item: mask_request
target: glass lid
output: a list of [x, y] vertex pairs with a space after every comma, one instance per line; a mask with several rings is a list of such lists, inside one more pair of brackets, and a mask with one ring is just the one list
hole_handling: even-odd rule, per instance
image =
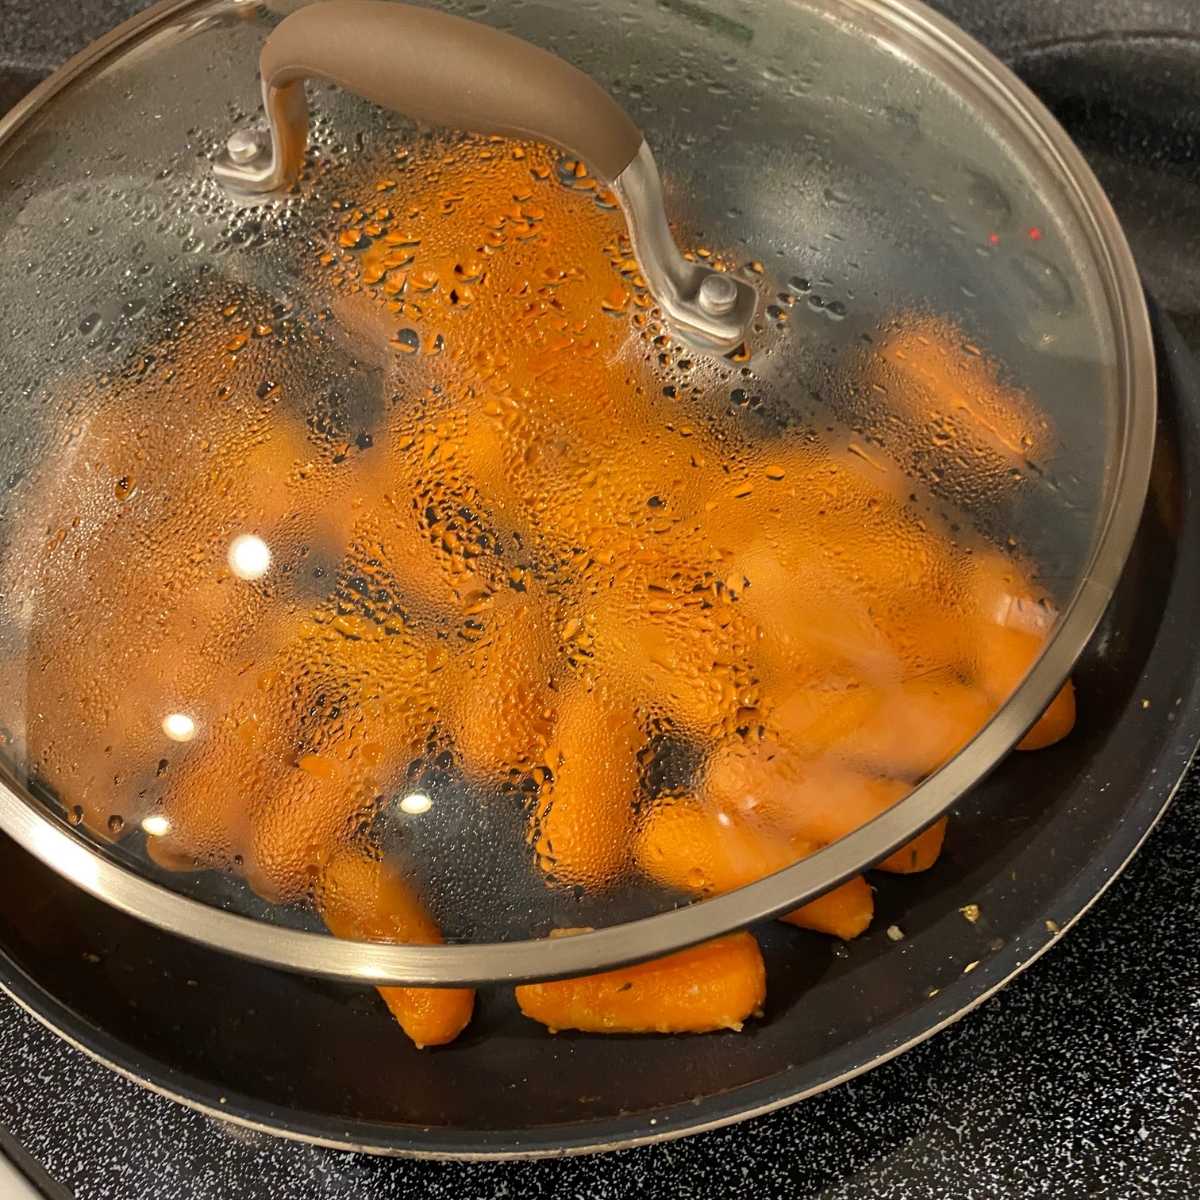
[[[663, 952], [805, 902], [836, 883], [836, 920], [809, 909], [798, 925], [871, 919], [863, 868], [928, 868], [947, 829], [939, 815], [1034, 726], [1028, 746], [1069, 730], [1067, 675], [1118, 575], [1144, 499], [1155, 407], [1147, 320], [1126, 244], [1090, 172], [1048, 115], [1001, 66], [925, 9], [889, 0], [472, 4], [478, 37], [402, 6], [215, 3], [160, 5], [79, 57], [8, 118], [0, 132], [0, 308], [6, 334], [0, 398], [0, 710], [5, 778], [0, 826], [97, 895], [182, 934], [299, 970], [378, 981], [441, 983], [563, 974]], [[569, 69], [504, 57], [500, 27], [586, 71], [628, 114], [623, 127]], [[320, 46], [299, 67], [286, 33]]]

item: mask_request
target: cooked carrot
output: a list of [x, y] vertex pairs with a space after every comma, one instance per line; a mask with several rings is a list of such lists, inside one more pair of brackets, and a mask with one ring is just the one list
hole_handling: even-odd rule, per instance
[[879, 346], [879, 359], [892, 403], [927, 424], [930, 420], [942, 423], [947, 430], [972, 439], [993, 452], [1018, 463], [1045, 449], [1050, 437], [1045, 417], [1024, 393], [1001, 382], [996, 367], [982, 356], [959, 329], [941, 318], [917, 316], [896, 331]]
[[833, 842], [879, 815], [912, 790], [904, 781], [862, 774], [827, 762], [807, 761], [771, 742], [723, 748], [710, 758], [702, 788], [702, 798], [715, 809], [756, 816], [766, 824], [778, 826], [789, 834], [817, 845]]
[[518, 986], [514, 993], [524, 1015], [546, 1026], [552, 1032], [569, 1029], [599, 1033], [701, 1033], [724, 1029], [741, 1030], [744, 1020], [761, 1012], [766, 996], [765, 968], [758, 945], [751, 934], [740, 931], [647, 963], [579, 978]]
[[477, 618], [485, 627], [481, 642], [447, 656], [439, 677], [440, 708], [468, 774], [477, 778], [497, 779], [514, 770], [525, 771], [544, 757], [552, 726], [557, 697], [554, 691], [553, 609], [532, 585], [523, 595], [509, 589], [494, 596]]
[[241, 707], [215, 728], [201, 731], [202, 743], [194, 748], [181, 766], [168, 769], [160, 813], [164, 822], [163, 831], [146, 839], [147, 852], [158, 865], [174, 870], [233, 867], [237, 854], [244, 852], [248, 810], [254, 797], [275, 785], [278, 771], [253, 710]]
[[966, 566], [964, 579], [966, 595], [963, 611], [968, 620], [961, 627], [968, 634], [973, 631], [972, 618], [978, 618], [988, 624], [1018, 631], [1042, 639], [1049, 631], [1056, 617], [1055, 609], [1047, 600], [1038, 598], [1035, 587], [1017, 558], [992, 550], [982, 549], [972, 553]]
[[[1003, 703], [1015, 689], [1040, 653], [1043, 641], [1038, 635], [1013, 628], [990, 624], [980, 627], [977, 633], [977, 665], [980, 683], [996, 704]], [[1036, 750], [1052, 745], [1068, 735], [1074, 727], [1076, 714], [1074, 688], [1069, 678], [1049, 706], [1017, 746], [1018, 750]]]
[[885, 466], [876, 472], [854, 456], [846, 455], [860, 470], [831, 455], [811, 471], [790, 509], [786, 527], [761, 515], [756, 527], [738, 530], [743, 540], [726, 548], [734, 568], [732, 578], [745, 580], [741, 602], [770, 636], [764, 651], [772, 655], [791, 652], [820, 669], [827, 677], [844, 674], [850, 665], [872, 682], [894, 677], [901, 662], [891, 640], [953, 588], [955, 559], [944, 540], [914, 517], [901, 501], [900, 484]]
[[523, 455], [525, 436], [524, 422], [528, 417], [528, 409], [510, 396], [490, 397], [467, 413], [463, 430], [454, 448], [490, 513], [507, 527], [517, 526], [526, 532], [530, 497], [525, 496]]
[[[710, 804], [731, 814], [751, 815], [791, 838], [790, 845], [797, 845], [797, 839], [808, 839], [813, 846], [827, 844], [859, 828], [895, 804], [912, 789], [903, 781], [860, 774], [826, 762], [806, 763], [766, 742], [756, 747], [735, 747], [716, 754], [710, 761], [703, 791]], [[929, 869], [940, 855], [947, 823], [944, 817], [877, 865], [878, 869], [893, 873], [912, 873]]]
[[539, 867], [557, 882], [600, 889], [613, 885], [628, 861], [639, 775], [638, 752], [646, 741], [632, 708], [598, 687], [590, 693], [579, 686], [563, 695], [546, 759], [554, 777], [542, 787], [532, 819], [531, 834]]
[[662, 558], [629, 567], [622, 586], [602, 596], [587, 611], [587, 626], [599, 671], [611, 690], [629, 695], [630, 699], [686, 736], [702, 739], [731, 730], [753, 686], [746, 656], [751, 644], [751, 622], [725, 599], [710, 605], [693, 591], [701, 572]]
[[[334, 936], [350, 939], [405, 944], [432, 945], [442, 943], [442, 935], [413, 890], [385, 864], [350, 848], [337, 851], [321, 873], [316, 894], [318, 911]], [[471, 1019], [474, 1000], [473, 989], [382, 987], [377, 989], [401, 1027], [418, 1048], [443, 1045], [454, 1040]]]
[[361, 504], [356, 511], [350, 535], [352, 558], [368, 578], [382, 567], [381, 584], [399, 590], [396, 599], [402, 602], [412, 621], [441, 628], [461, 622], [465, 609], [490, 593], [494, 582], [478, 569], [479, 559], [462, 555], [457, 533], [443, 522], [428, 520], [429, 510], [456, 509], [474, 497], [456, 494], [453, 479], [411, 474], [406, 480], [397, 471], [380, 470], [365, 480]]
[[[690, 801], [674, 800], [657, 804], [647, 818], [637, 840], [636, 857], [640, 870], [658, 883], [701, 896], [718, 894], [736, 889], [783, 868], [817, 849], [816, 844], [761, 828], [752, 821], [726, 810], [705, 809]], [[867, 928], [873, 915], [873, 893], [859, 876], [781, 918], [793, 924], [848, 939], [855, 937]]]
[[848, 745], [852, 739], [860, 738], [865, 727], [880, 721], [886, 695], [881, 688], [867, 684], [856, 683], [842, 687], [801, 686], [786, 690], [780, 686], [768, 692], [768, 723], [772, 732], [789, 752], [807, 757], [836, 753]]
[[784, 922], [847, 940], [855, 939], [868, 928], [874, 916], [874, 901], [872, 889], [862, 876], [856, 876], [781, 918]]
[[910, 874], [922, 872], [932, 867], [939, 857], [944, 843], [948, 821], [944, 816], [923, 832], [877, 864], [876, 869], [895, 874]]
[[876, 773], [918, 780], [944, 764], [980, 731], [996, 709], [983, 691], [945, 676], [931, 676], [907, 681], [886, 692], [876, 716], [855, 729], [834, 748], [837, 754]]
[[248, 791], [248, 831], [241, 868], [251, 886], [267, 899], [291, 901], [304, 897], [329, 850], [374, 800], [397, 782], [425, 747], [432, 706], [422, 642], [408, 631], [386, 633], [377, 623], [353, 615], [326, 616], [320, 624], [312, 624], [279, 664], [279, 672], [266, 674], [261, 711], [272, 715], [279, 728], [268, 727], [256, 752], [276, 767], [276, 775], [264, 778], [260, 787]]
[[256, 893], [273, 903], [294, 903], [306, 898], [314, 878], [339, 838], [346, 835], [355, 815], [365, 810], [377, 792], [371, 784], [331, 755], [305, 754], [272, 778], [268, 776], [254, 800], [250, 816], [250, 832], [243, 856], [242, 873]]
[[638, 867], [657, 883], [697, 895], [714, 895], [728, 892], [784, 868], [818, 848], [818, 843], [769, 833], [742, 814], [728, 808], [703, 806], [690, 799], [671, 799], [655, 803], [637, 836], [635, 855]]
[[1054, 744], [1066, 737], [1074, 728], [1076, 717], [1075, 688], [1069, 678], [1055, 698], [1017, 745], [1017, 749], [1023, 751], [1039, 750]]

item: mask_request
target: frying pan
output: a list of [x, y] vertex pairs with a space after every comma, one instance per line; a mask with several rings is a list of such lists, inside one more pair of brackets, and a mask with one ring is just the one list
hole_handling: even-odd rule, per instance
[[815, 936], [797, 948], [795, 931], [760, 930], [772, 982], [767, 1019], [742, 1035], [649, 1039], [549, 1035], [521, 1017], [505, 990], [482, 994], [479, 1014], [463, 1040], [435, 1052], [416, 1052], [398, 1036], [375, 993], [252, 965], [163, 933], [89, 898], [6, 840], [0, 841], [0, 981], [14, 998], [75, 1044], [145, 1085], [226, 1119], [327, 1145], [389, 1153], [470, 1158], [533, 1156], [611, 1149], [712, 1128], [800, 1099], [883, 1062], [965, 1014], [1051, 946], [1118, 874], [1162, 813], [1196, 746], [1200, 691], [1194, 615], [1200, 602], [1200, 391], [1195, 364], [1169, 324], [1155, 317], [1163, 401], [1149, 498], [1122, 584], [1077, 670], [1083, 703], [1076, 735], [1041, 755], [1014, 757], [956, 807], [953, 837], [937, 870], [916, 879], [880, 885], [876, 932], [842, 950]]
[[[222, 1114], [333, 1143], [403, 1151], [534, 1153], [622, 1144], [711, 1125], [805, 1094], [904, 1047], [980, 997], [1047, 944], [1113, 872], [1153, 819], [1188, 737], [1180, 722], [1123, 762], [1101, 755], [1118, 729], [1135, 738], [1172, 711], [1137, 673], [1195, 597], [1178, 599], [1173, 581], [1183, 564], [1179, 480], [1193, 479], [1180, 448], [1195, 442], [1173, 427], [1153, 491], [1164, 510], [1147, 516], [1131, 568], [1139, 592], [1120, 595], [1079, 676], [1093, 698], [1072, 753], [1043, 756], [962, 807], [950, 858], [934, 878], [881, 894], [881, 922], [903, 936], [895, 941], [882, 932], [842, 960], [814, 938], [800, 960], [770, 931], [774, 994], [782, 998], [769, 1026], [747, 1039], [638, 1044], [636, 1056], [614, 1043], [549, 1037], [523, 1023], [501, 994], [491, 995], [469, 1043], [425, 1058], [379, 1040], [394, 1035], [372, 995], [271, 973], [172, 941], [69, 893], [8, 844], [2, 854], [5, 916], [6, 977], [12, 990], [72, 1038], [124, 1070]], [[1094, 803], [1100, 763], [1114, 785], [1140, 778], [1155, 763], [1164, 764], [1152, 790], [1111, 803]], [[1190, 679], [1191, 660], [1174, 653], [1171, 678]], [[380, 1078], [356, 1081], [353, 1064], [370, 1061]], [[1174, 695], [1159, 654], [1155, 687]], [[981, 918], [972, 924], [957, 911], [978, 904]], [[1162, 597], [1163, 613], [1143, 608], [1147, 597]], [[471, 1095], [482, 1089], [497, 1093], [480, 1104]], [[247, 998], [229, 1013], [228, 996]]]

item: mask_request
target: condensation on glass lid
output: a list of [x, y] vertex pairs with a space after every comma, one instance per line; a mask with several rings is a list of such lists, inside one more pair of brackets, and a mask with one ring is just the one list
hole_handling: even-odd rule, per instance
[[[6, 552], [5, 622], [22, 613], [32, 662], [19, 751], [36, 782], [74, 811], [94, 839], [143, 849], [160, 869], [233, 872], [265, 901], [305, 909], [337, 933], [350, 880], [413, 889], [407, 922], [345, 925], [389, 940], [502, 939], [622, 920], [739, 887], [835, 840], [891, 805], [969, 740], [1019, 682], [1053, 623], [1056, 609], [1017, 546], [983, 537], [997, 509], [1035, 485], [1028, 470], [1055, 437], [1046, 416], [951, 321], [895, 311], [822, 370], [842, 387], [885, 387], [895, 419], [879, 435], [831, 423], [818, 402], [797, 402], [797, 296], [764, 266], [697, 243], [691, 252], [755, 282], [773, 308], [749, 345], [724, 360], [699, 357], [661, 327], [611, 199], [583, 167], [533, 145], [425, 139], [324, 181], [329, 199], [291, 297], [199, 274], [184, 303], [147, 317], [135, 364], [71, 381], [74, 405], [53, 436], [69, 465], [20, 485], [28, 533]], [[871, 920], [871, 888], [857, 878], [825, 910], [796, 913], [796, 922], [849, 937]], [[941, 847], [941, 825], [886, 865], [897, 872], [928, 867]], [[988, 486], [934, 488], [972, 461]]]

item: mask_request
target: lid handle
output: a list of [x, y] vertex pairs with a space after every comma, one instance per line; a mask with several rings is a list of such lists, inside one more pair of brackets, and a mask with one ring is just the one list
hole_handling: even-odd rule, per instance
[[589, 77], [557, 56], [491, 27], [434, 10], [380, 0], [333, 0], [308, 6], [286, 17], [268, 37], [259, 56], [268, 132], [235, 131], [213, 169], [226, 188], [242, 196], [270, 197], [289, 188], [299, 175], [309, 131], [304, 79], [315, 78], [332, 82], [371, 101], [427, 123], [546, 142], [584, 160], [612, 188], [625, 214], [634, 250], [651, 293], [674, 328], [688, 340], [709, 350], [724, 351], [737, 347], [754, 315], [757, 294], [749, 284], [682, 257], [668, 228], [657, 165], [639, 130], [616, 102]]

